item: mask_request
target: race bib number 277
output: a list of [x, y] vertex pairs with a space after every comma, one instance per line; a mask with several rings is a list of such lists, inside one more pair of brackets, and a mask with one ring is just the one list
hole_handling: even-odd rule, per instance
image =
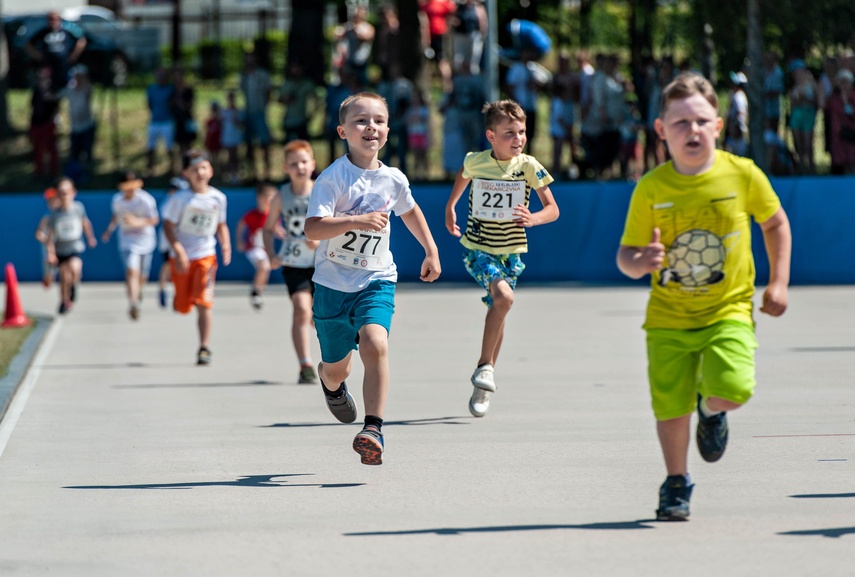
[[381, 271], [387, 269], [392, 256], [389, 250], [389, 226], [380, 231], [374, 231], [352, 230], [330, 240], [326, 257], [337, 264], [364, 270]]

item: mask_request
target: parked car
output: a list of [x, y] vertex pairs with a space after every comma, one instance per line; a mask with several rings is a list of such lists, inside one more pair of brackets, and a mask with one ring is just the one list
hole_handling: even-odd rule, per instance
[[[159, 55], [157, 44], [157, 31], [152, 29], [139, 35], [134, 27], [123, 28], [120, 21], [112, 23], [102, 20], [95, 24], [88, 18], [69, 13], [72, 18], [77, 18], [78, 23], [63, 17], [63, 23], [75, 25], [82, 30], [87, 42], [86, 48], [80, 58], [80, 63], [87, 66], [93, 81], [108, 85], [122, 82], [130, 70], [141, 71], [152, 69], [157, 66]], [[22, 14], [6, 16], [2, 19], [9, 51], [9, 85], [13, 88], [29, 88], [32, 84], [34, 69], [25, 47], [30, 38], [47, 25], [47, 14], [43, 12], [36, 14]], [[138, 48], [144, 44], [146, 34], [150, 42], [148, 50]], [[109, 26], [112, 32], [106, 32]], [[143, 39], [137, 40], [141, 35]]]

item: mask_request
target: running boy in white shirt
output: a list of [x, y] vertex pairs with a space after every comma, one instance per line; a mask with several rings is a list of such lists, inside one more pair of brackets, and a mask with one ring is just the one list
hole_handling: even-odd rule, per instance
[[420, 270], [421, 281], [433, 282], [441, 272], [438, 251], [423, 214], [413, 198], [407, 178], [397, 169], [385, 166], [378, 159], [378, 153], [386, 143], [389, 131], [389, 114], [385, 99], [373, 93], [361, 92], [345, 99], [340, 108], [338, 134], [348, 142], [349, 153], [338, 159], [319, 176], [312, 191], [305, 226], [306, 238], [320, 241], [315, 263], [313, 315], [321, 347], [322, 361], [318, 371], [328, 408], [339, 421], [349, 424], [357, 419], [357, 408], [344, 382], [352, 370], [352, 351], [358, 348], [364, 367], [363, 396], [366, 415], [364, 428], [355, 438], [352, 445], [364, 464], [381, 465], [384, 444], [381, 428], [389, 388], [388, 335], [391, 326], [397, 270], [389, 248], [390, 212], [397, 214], [424, 249], [425, 257]]
[[171, 246], [171, 272], [175, 293], [173, 308], [182, 315], [188, 313], [195, 307], [198, 313], [199, 347], [196, 364], [208, 366], [213, 358], [208, 347], [212, 330], [214, 287], [217, 266], [216, 245], [218, 239], [224, 265], [228, 266], [231, 261], [231, 239], [226, 221], [227, 199], [221, 191], [208, 185], [214, 173], [208, 155], [198, 150], [190, 150], [183, 156], [183, 174], [189, 185], [175, 194], [164, 209], [164, 232]]
[[146, 191], [142, 189], [143, 181], [132, 171], [128, 171], [120, 179], [118, 184], [119, 192], [114, 195], [112, 201], [112, 217], [107, 228], [102, 235], [102, 242], [107, 243], [114, 230], [118, 227], [119, 251], [125, 271], [125, 280], [129, 306], [129, 315], [132, 320], [137, 320], [140, 312], [141, 292], [142, 286], [149, 278], [153, 253], [156, 247], [156, 238], [155, 227], [159, 221], [157, 206], [153, 197]]

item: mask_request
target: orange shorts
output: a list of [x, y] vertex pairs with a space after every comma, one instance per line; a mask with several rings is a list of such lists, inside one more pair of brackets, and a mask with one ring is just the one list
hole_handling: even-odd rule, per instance
[[170, 260], [170, 269], [175, 292], [173, 307], [177, 312], [184, 314], [188, 313], [196, 306], [210, 309], [213, 305], [214, 288], [217, 266], [217, 259], [216, 254], [196, 260], [190, 261], [188, 270], [185, 274], [181, 274], [176, 271], [174, 258]]

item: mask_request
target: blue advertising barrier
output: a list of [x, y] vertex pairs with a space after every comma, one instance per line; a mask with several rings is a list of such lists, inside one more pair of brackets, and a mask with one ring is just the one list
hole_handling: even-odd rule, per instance
[[[528, 267], [520, 282], [570, 282], [601, 283], [630, 282], [616, 268], [615, 257], [632, 188], [628, 183], [554, 183], [551, 188], [561, 211], [559, 221], [529, 230], [529, 253], [522, 257]], [[855, 215], [855, 179], [843, 177], [803, 177], [772, 180], [791, 221], [794, 241], [792, 271], [792, 284], [855, 284], [855, 232], [850, 215]], [[35, 227], [47, 208], [39, 193], [0, 195], [0, 206], [4, 221], [0, 238], [0, 264], [13, 263], [20, 281], [36, 281], [41, 279], [40, 247], [34, 236]], [[461, 245], [445, 229], [445, 206], [450, 190], [450, 184], [413, 186], [413, 193], [426, 216], [440, 251], [443, 270], [440, 281], [471, 281], [461, 261]], [[424, 252], [400, 220], [393, 216], [392, 249], [401, 281], [417, 281]], [[107, 245], [100, 244], [84, 253], [84, 278], [88, 281], [119, 281], [123, 276], [115, 235]], [[112, 191], [78, 193], [99, 238], [109, 222]], [[245, 188], [228, 189], [228, 223], [232, 232], [243, 213], [254, 206], [254, 190]], [[231, 266], [218, 268], [218, 279], [249, 281], [252, 277], [252, 265], [240, 254], [235, 254]], [[764, 284], [768, 276], [768, 265], [759, 228], [755, 225], [753, 238], [758, 284]], [[458, 222], [465, 228], [467, 204], [465, 197], [457, 205]], [[164, 191], [150, 190], [160, 204]], [[162, 261], [160, 255], [155, 255], [154, 272]], [[538, 208], [538, 199], [533, 197], [533, 211]]]

